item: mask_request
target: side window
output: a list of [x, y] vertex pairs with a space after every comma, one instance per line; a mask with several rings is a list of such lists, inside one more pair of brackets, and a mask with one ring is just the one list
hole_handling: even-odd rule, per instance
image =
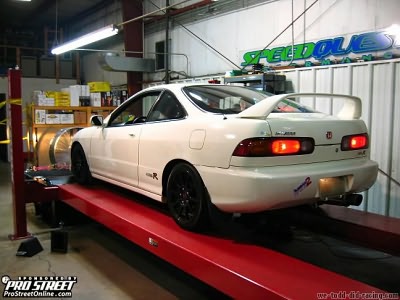
[[120, 106], [120, 107], [112, 116], [109, 122], [108, 126], [121, 126], [128, 125], [145, 122], [147, 118], [147, 115], [154, 103], [155, 103], [161, 92], [160, 91], [156, 91], [137, 96], [137, 97], [127, 100], [127, 102]]
[[160, 98], [154, 106], [147, 119], [147, 121], [156, 121], [167, 120], [180, 119], [185, 116], [185, 111], [182, 106], [176, 98], [172, 93], [168, 91], [164, 91]]

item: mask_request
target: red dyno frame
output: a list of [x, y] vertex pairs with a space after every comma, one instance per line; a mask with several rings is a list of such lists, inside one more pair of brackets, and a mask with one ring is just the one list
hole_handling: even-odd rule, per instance
[[[224, 238], [190, 232], [181, 229], [170, 216], [155, 209], [148, 207], [113, 190], [98, 186], [84, 187], [77, 184], [67, 184], [59, 186], [59, 199], [86, 215], [166, 261], [235, 299], [318, 299], [318, 293], [326, 293], [329, 297], [329, 293], [344, 293], [348, 295], [353, 291], [364, 293], [386, 293], [379, 289], [302, 261], [267, 248], [244, 242], [239, 242], [228, 238]], [[351, 299], [347, 297], [342, 299]]]

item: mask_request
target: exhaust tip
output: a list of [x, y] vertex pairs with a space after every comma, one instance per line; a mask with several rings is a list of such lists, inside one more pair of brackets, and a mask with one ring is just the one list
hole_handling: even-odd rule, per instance
[[362, 203], [363, 197], [361, 194], [351, 194], [346, 196], [345, 201], [348, 205], [357, 206], [358, 206]]
[[349, 194], [341, 197], [331, 198], [325, 201], [321, 202], [318, 203], [320, 204], [327, 204], [341, 206], [358, 206], [362, 203], [363, 197], [361, 194]]

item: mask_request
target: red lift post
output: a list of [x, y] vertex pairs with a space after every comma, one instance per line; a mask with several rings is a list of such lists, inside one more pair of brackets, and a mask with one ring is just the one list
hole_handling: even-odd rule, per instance
[[22, 110], [21, 87], [21, 70], [15, 69], [9, 69], [8, 71], [9, 117], [10, 122], [11, 158], [11, 173], [13, 202], [14, 234], [10, 235], [10, 239], [19, 239], [28, 237], [26, 215], [26, 210], [24, 196], [24, 161], [23, 144], [22, 121]]

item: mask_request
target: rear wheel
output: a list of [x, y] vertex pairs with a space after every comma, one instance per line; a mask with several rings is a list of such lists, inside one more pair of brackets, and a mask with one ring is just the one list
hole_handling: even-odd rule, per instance
[[191, 165], [184, 163], [180, 163], [174, 167], [169, 176], [167, 184], [167, 198], [169, 210], [177, 224], [183, 228], [188, 230], [197, 231], [205, 228], [209, 225], [208, 202], [208, 195], [202, 180], [196, 169]]
[[92, 178], [86, 158], [84, 151], [80, 145], [76, 145], [72, 148], [71, 153], [71, 171], [75, 178], [78, 183], [83, 184], [87, 184], [91, 182]]

